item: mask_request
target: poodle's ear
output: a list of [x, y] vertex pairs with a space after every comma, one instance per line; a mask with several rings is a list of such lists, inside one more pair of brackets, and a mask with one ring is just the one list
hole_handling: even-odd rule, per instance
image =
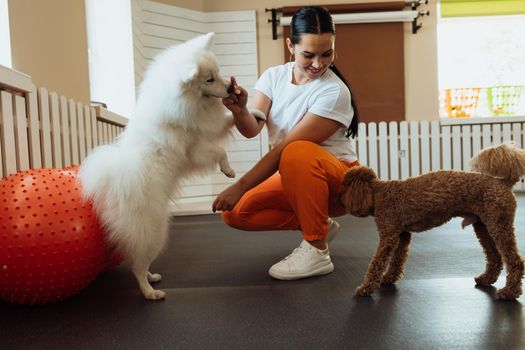
[[344, 189], [342, 196], [343, 202], [349, 214], [360, 217], [365, 217], [371, 215], [373, 211], [373, 198], [372, 183], [378, 180], [377, 176], [371, 168], [364, 166], [360, 166], [349, 169], [346, 173], [343, 181]]
[[352, 182], [356, 181], [360, 181], [371, 182], [377, 180], [378, 178], [375, 172], [372, 168], [365, 166], [356, 166], [358, 167], [353, 167], [348, 170], [345, 174], [343, 181], [343, 185], [347, 186]]

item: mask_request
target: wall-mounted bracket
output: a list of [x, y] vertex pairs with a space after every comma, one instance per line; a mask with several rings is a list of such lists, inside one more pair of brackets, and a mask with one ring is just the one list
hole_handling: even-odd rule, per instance
[[277, 27], [280, 22], [280, 21], [277, 17], [277, 13], [281, 13], [282, 12], [282, 8], [270, 8], [272, 9], [265, 8], [265, 12], [271, 12], [271, 19], [268, 19], [268, 23], [272, 23], [272, 39], [276, 41], [278, 36], [277, 31]]
[[[418, 17], [417, 15], [412, 22], [412, 34], [416, 34], [419, 29], [422, 28], [422, 24], [417, 22], [417, 19], [423, 16], [427, 16], [431, 13], [427, 10], [428, 11], [419, 11]], [[415, 0], [410, 2], [411, 10], [416, 10], [420, 5], [424, 4], [428, 4], [428, 0]]]

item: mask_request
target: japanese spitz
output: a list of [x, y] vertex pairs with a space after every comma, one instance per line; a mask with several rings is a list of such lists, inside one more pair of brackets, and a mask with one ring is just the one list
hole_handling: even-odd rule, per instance
[[162, 276], [149, 272], [150, 265], [166, 244], [168, 235], [170, 197], [175, 193], [182, 179], [193, 173], [211, 171], [219, 164], [220, 169], [227, 177], [234, 177], [235, 173], [228, 162], [225, 150], [217, 144], [227, 139], [233, 124], [232, 117], [228, 116], [220, 99], [228, 96], [232, 88], [229, 81], [220, 77], [217, 60], [211, 49], [213, 33], [208, 33], [167, 49], [158, 56], [146, 71], [133, 115], [124, 131], [115, 143], [96, 148], [82, 163], [78, 174], [85, 200], [92, 200], [95, 211], [107, 231], [108, 240], [128, 261], [145, 298], [154, 300], [163, 299], [166, 292], [152, 288], [150, 282], [158, 282]]

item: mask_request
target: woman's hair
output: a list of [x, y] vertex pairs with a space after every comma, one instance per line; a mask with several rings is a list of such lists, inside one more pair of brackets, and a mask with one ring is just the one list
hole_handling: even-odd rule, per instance
[[[290, 26], [291, 30], [290, 36], [290, 40], [293, 45], [300, 43], [303, 34], [319, 34], [330, 33], [335, 35], [335, 25], [333, 22], [332, 16], [326, 8], [317, 6], [307, 6], [301, 8], [293, 15]], [[356, 138], [358, 131], [359, 116], [356, 104], [352, 93], [351, 96], [351, 103], [354, 113], [351, 123], [347, 130], [346, 137]], [[333, 63], [328, 67], [339, 77], [348, 88], [350, 91], [350, 87], [347, 81]]]

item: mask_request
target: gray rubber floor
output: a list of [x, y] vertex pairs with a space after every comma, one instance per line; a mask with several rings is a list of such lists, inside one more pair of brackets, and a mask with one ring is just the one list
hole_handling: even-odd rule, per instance
[[[173, 220], [171, 240], [165, 252], [155, 263], [152, 270], [163, 275], [163, 281], [156, 286], [167, 291], [167, 299], [159, 302], [144, 301], [129, 269], [124, 265], [101, 275], [85, 290], [68, 300], [53, 305], [37, 306], [18, 306], [0, 302], [0, 349], [525, 349], [524, 296], [513, 302], [498, 302], [493, 300], [494, 288], [476, 287], [472, 278], [484, 270], [484, 256], [471, 227], [461, 231], [459, 218], [441, 227], [414, 237], [405, 277], [395, 287], [383, 288], [369, 298], [354, 298], [353, 291], [360, 284], [377, 243], [376, 230], [372, 218], [357, 219], [348, 216], [339, 219], [343, 229], [331, 246], [331, 255], [336, 268], [331, 275], [290, 282], [273, 280], [267, 274], [267, 269], [297, 246], [300, 240], [299, 232], [243, 232], [225, 226], [216, 215], [177, 218]], [[525, 255], [525, 195], [520, 195], [515, 225], [521, 254]], [[504, 282], [503, 275], [495, 285], [500, 288]]]

